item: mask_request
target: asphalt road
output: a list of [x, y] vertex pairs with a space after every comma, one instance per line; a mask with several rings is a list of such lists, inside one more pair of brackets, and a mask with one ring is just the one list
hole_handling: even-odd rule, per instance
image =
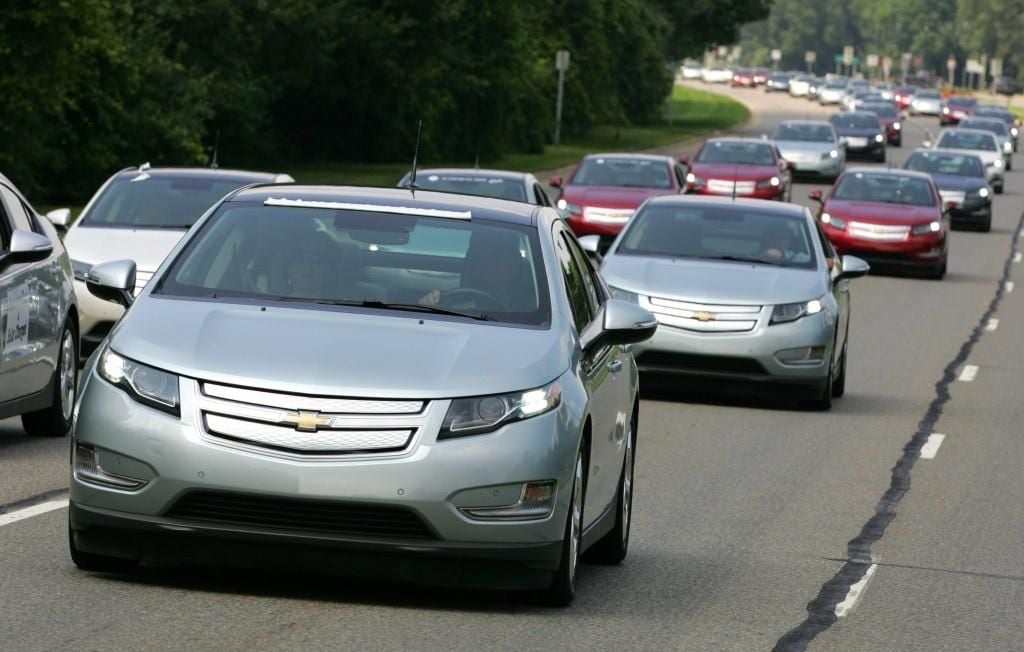
[[[393, 650], [740, 650], [802, 649], [819, 650], [1024, 650], [1024, 545], [1023, 403], [1024, 349], [1018, 345], [1024, 316], [1024, 285], [1014, 292], [1003, 281], [1024, 284], [1023, 263], [1013, 263], [1024, 206], [1024, 171], [1008, 174], [1007, 193], [997, 199], [992, 233], [953, 232], [948, 276], [941, 282], [875, 275], [855, 281], [847, 395], [825, 414], [738, 395], [696, 394], [648, 382], [641, 410], [634, 527], [629, 559], [618, 568], [583, 566], [577, 602], [564, 611], [533, 607], [501, 595], [434, 590], [322, 576], [181, 567], [151, 567], [126, 578], [77, 572], [67, 555], [64, 508], [0, 527], [0, 650], [270, 649]], [[0, 422], [0, 506], [67, 486], [67, 440], [29, 440], [14, 420]], [[749, 102], [755, 115], [744, 131], [758, 134], [780, 118], [825, 115], [815, 104], [758, 91], [724, 91]], [[899, 165], [927, 129], [937, 132], [937, 119], [909, 120], [903, 148], [889, 151]], [[919, 450], [933, 432], [946, 435], [933, 459], [919, 459]], [[817, 185], [800, 183], [792, 194], [801, 204]], [[965, 363], [977, 367], [973, 381], [959, 381]], [[850, 545], [864, 530], [871, 546]]]

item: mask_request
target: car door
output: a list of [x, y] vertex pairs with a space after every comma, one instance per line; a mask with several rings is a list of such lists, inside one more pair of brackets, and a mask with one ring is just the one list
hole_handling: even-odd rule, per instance
[[[584, 516], [585, 524], [589, 525], [605, 511], [613, 501], [620, 473], [623, 452], [625, 427], [622, 421], [623, 404], [621, 379], [630, 372], [620, 347], [604, 345], [582, 353], [580, 375], [585, 384], [589, 399], [591, 426], [591, 445], [585, 503], [588, 507]], [[578, 333], [583, 336], [602, 325], [598, 322], [603, 316], [601, 309], [603, 303], [586, 258], [567, 229], [561, 224], [555, 226], [554, 240]]]
[[826, 268], [829, 284], [838, 309], [835, 344], [835, 348], [833, 352], [833, 361], [837, 360], [843, 350], [847, 340], [850, 317], [849, 279], [836, 280], [842, 272], [842, 261], [840, 256], [836, 253], [817, 220], [811, 220], [826, 260], [831, 259], [833, 262], [831, 266]]
[[[42, 261], [9, 265], [0, 271], [0, 382], [0, 401], [28, 396], [44, 389], [51, 378], [56, 364], [60, 326], [59, 322], [60, 288], [57, 275], [52, 267], [57, 264], [55, 256]], [[29, 211], [15, 191], [0, 182], [0, 205], [6, 226], [4, 248], [9, 246], [11, 233], [15, 230], [37, 231]]]

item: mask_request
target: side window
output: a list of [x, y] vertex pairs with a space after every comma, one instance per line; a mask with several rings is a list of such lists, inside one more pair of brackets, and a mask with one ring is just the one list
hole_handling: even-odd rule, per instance
[[534, 191], [537, 204], [541, 206], [550, 207], [552, 206], [552, 202], [543, 189], [539, 184], [534, 184]]
[[680, 164], [676, 163], [673, 167], [678, 184], [679, 188], [684, 188], [686, 185], [685, 176], [685, 172]]
[[593, 317], [590, 306], [582, 272], [569, 250], [568, 245], [564, 237], [559, 234], [554, 240], [574, 320], [578, 333], [582, 333], [584, 329], [591, 321]]
[[[816, 234], [821, 244], [826, 261], [827, 269], [831, 275], [836, 270], [836, 263], [840, 262], [831, 244], [817, 220], [813, 220]], [[831, 265], [827, 264], [829, 260], [833, 261]]]
[[6, 211], [0, 202], [0, 251], [6, 251], [9, 247], [12, 230], [11, 223]]
[[596, 314], [604, 302], [603, 289], [595, 278], [595, 272], [587, 256], [572, 237], [563, 232], [562, 236], [565, 240], [570, 252], [581, 271], [581, 274], [587, 291], [587, 295], [592, 314]]
[[32, 221], [19, 197], [11, 190], [0, 183], [0, 198], [2, 200], [6, 214], [10, 217], [13, 229], [19, 229], [33, 231]]

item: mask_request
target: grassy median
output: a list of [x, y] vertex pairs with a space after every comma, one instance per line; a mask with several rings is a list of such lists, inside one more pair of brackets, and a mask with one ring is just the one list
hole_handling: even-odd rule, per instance
[[[598, 126], [585, 138], [573, 139], [558, 146], [547, 146], [542, 153], [528, 154], [510, 154], [495, 160], [481, 162], [481, 167], [538, 172], [574, 164], [584, 155], [598, 151], [640, 151], [669, 145], [733, 126], [746, 120], [750, 113], [744, 105], [729, 98], [689, 87], [676, 86], [664, 109], [664, 120], [661, 124], [645, 126], [633, 126], [617, 129], [612, 126]], [[271, 167], [288, 171], [300, 183], [316, 183], [394, 186], [409, 169], [409, 161], [385, 164], [327, 163], [305, 165], [280, 165]], [[452, 162], [420, 161], [423, 167], [472, 167], [472, 162]]]

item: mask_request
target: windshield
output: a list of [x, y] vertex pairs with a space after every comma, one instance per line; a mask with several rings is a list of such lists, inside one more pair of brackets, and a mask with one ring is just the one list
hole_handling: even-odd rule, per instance
[[1008, 136], [1009, 134], [1006, 124], [1004, 122], [995, 120], [964, 120], [959, 125], [961, 128], [976, 129], [987, 131], [1004, 136]]
[[766, 264], [809, 268], [814, 266], [814, 254], [807, 222], [803, 217], [782, 215], [743, 207], [662, 206], [654, 205], [641, 210], [631, 221], [615, 253], [619, 254], [681, 258], [732, 260], [739, 262], [762, 262]]
[[243, 186], [266, 179], [262, 177], [257, 178], [229, 177], [152, 175], [141, 173], [135, 176], [118, 178], [109, 185], [83, 218], [82, 224], [92, 226], [148, 228], [176, 228], [187, 229], [212, 205], [229, 193]]
[[877, 116], [869, 114], [856, 114], [848, 113], [835, 115], [831, 119], [832, 124], [838, 129], [880, 129], [880, 123]]
[[448, 174], [426, 173], [420, 172], [416, 180], [417, 187], [423, 189], [497, 198], [518, 201], [527, 201], [525, 185], [521, 179], [514, 179], [469, 173]]
[[701, 150], [696, 161], [702, 163], [742, 165], [771, 166], [776, 165], [771, 146], [765, 143], [713, 141], [706, 144]]
[[914, 94], [914, 99], [941, 99], [941, 94], [937, 92], [931, 91], [919, 91]]
[[547, 285], [535, 228], [480, 219], [464, 220], [344, 210], [267, 206], [248, 203], [227, 203], [208, 220], [161, 279], [157, 293], [193, 297], [227, 297], [268, 301], [412, 304], [412, 308], [431, 308], [471, 312], [490, 320], [540, 326], [550, 322]]
[[912, 170], [934, 174], [979, 177], [985, 177], [984, 166], [976, 156], [968, 155], [943, 153], [917, 152], [907, 162], [904, 168]]
[[916, 177], [893, 174], [859, 172], [845, 175], [831, 198], [839, 200], [873, 202], [921, 206], [934, 206], [936, 201], [928, 181]]
[[973, 98], [954, 98], [956, 97], [947, 99], [947, 104], [951, 106], [973, 107], [977, 104], [977, 100]]
[[773, 134], [773, 140], [784, 141], [823, 142], [831, 143], [835, 142], [833, 130], [828, 124], [813, 124], [783, 123], [776, 128]]
[[864, 105], [863, 110], [873, 113], [881, 118], [898, 118], [899, 115], [894, 106], [878, 104], [876, 105]]
[[994, 137], [989, 133], [972, 132], [961, 130], [948, 131], [943, 133], [938, 143], [938, 148], [955, 149], [966, 149], [988, 151], [998, 151]]
[[627, 187], [671, 188], [670, 171], [666, 163], [658, 160], [615, 157], [591, 157], [584, 160], [572, 180], [572, 185], [594, 186]]

